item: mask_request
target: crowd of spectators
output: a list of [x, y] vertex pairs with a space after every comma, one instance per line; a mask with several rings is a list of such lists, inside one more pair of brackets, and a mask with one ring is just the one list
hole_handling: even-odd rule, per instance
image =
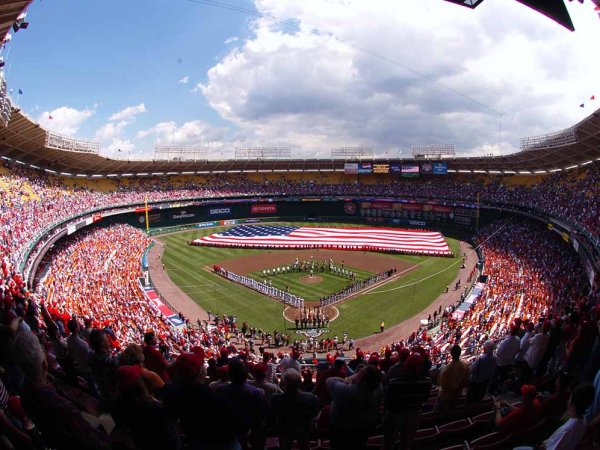
[[[517, 220], [493, 224], [475, 236], [484, 251], [488, 281], [471, 308], [459, 319], [446, 309], [436, 329], [415, 331], [409, 338], [371, 352], [356, 351], [356, 358], [348, 363], [334, 356], [310, 370], [299, 370], [299, 353], [275, 355], [255, 351], [233, 317], [216, 317], [209, 322], [174, 328], [147, 302], [138, 286], [141, 255], [149, 242], [144, 233], [124, 225], [84, 230], [62, 242], [48, 255], [46, 279], [40, 292], [30, 294], [15, 266], [15, 256], [42, 229], [69, 215], [105, 205], [139, 201], [139, 187], [108, 193], [66, 188], [59, 180], [13, 167], [0, 181], [2, 189], [2, 262], [0, 346], [0, 420], [3, 436], [18, 448], [167, 448], [212, 449], [265, 448], [269, 436], [278, 436], [280, 448], [290, 448], [294, 440], [304, 449], [317, 434], [331, 440], [332, 448], [360, 448], [381, 424], [388, 449], [399, 439], [410, 440], [418, 426], [422, 405], [433, 392], [439, 396], [433, 410], [442, 419], [463, 402], [477, 402], [489, 394], [516, 392], [522, 396], [521, 405], [496, 404], [495, 427], [507, 435], [526, 429], [544, 414], [551, 416], [567, 411], [570, 419], [547, 440], [546, 448], [573, 448], [598, 428], [600, 380], [600, 325], [599, 292], [590, 288], [576, 253], [557, 235], [536, 224]], [[453, 185], [448, 177], [438, 196], [465, 196], [494, 192], [493, 200], [529, 202], [578, 221], [598, 235], [597, 197], [599, 166], [593, 163], [583, 176], [554, 175], [532, 187], [507, 187], [498, 183]], [[232, 195], [269, 192], [294, 193], [313, 187], [312, 193], [327, 193], [328, 186], [286, 182], [262, 184], [223, 179], [221, 185], [203, 192], [196, 185], [165, 192], [163, 182], [144, 181], [144, 188], [161, 198], [200, 195]], [[88, 414], [58, 387], [62, 379], [72, 382], [96, 400], [96, 413], [108, 413], [113, 425], [98, 429], [97, 417]], [[401, 195], [405, 182], [370, 186], [371, 193]], [[434, 195], [438, 181], [423, 181], [414, 186], [410, 195]], [[548, 396], [540, 396], [538, 386], [547, 386], [549, 379], [557, 383]], [[430, 375], [441, 387], [432, 392]], [[428, 394], [416, 400], [406, 392]], [[348, 184], [348, 192], [365, 187]], [[556, 194], [558, 184], [566, 194]]]
[[565, 172], [548, 175], [539, 182], [531, 185], [517, 185], [501, 178], [479, 177], [466, 178], [462, 175], [432, 176], [416, 180], [386, 180], [379, 183], [367, 184], [351, 179], [342, 183], [331, 183], [326, 178], [318, 181], [287, 180], [283, 174], [278, 181], [269, 180], [257, 182], [242, 176], [210, 176], [177, 181], [171, 177], [134, 178], [120, 179], [110, 192], [90, 188], [94, 185], [66, 185], [63, 179], [19, 165], [6, 163], [0, 176], [0, 207], [2, 214], [0, 225], [0, 250], [14, 261], [19, 261], [27, 245], [46, 228], [69, 217], [96, 209], [147, 201], [175, 200], [186, 198], [217, 198], [231, 196], [288, 195], [364, 195], [455, 199], [473, 202], [500, 202], [536, 208], [573, 221], [587, 229], [596, 239], [600, 238], [600, 163], [596, 162], [587, 166], [582, 172]]

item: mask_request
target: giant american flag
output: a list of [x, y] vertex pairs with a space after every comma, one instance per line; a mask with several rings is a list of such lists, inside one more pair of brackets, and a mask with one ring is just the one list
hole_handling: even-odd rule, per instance
[[320, 227], [277, 225], [240, 225], [221, 233], [216, 233], [197, 239], [191, 242], [195, 245], [265, 248], [324, 248], [344, 250], [368, 250], [373, 251], [412, 252], [424, 254], [451, 255], [450, 250], [441, 233], [432, 231], [408, 230], [385, 228], [339, 227]]

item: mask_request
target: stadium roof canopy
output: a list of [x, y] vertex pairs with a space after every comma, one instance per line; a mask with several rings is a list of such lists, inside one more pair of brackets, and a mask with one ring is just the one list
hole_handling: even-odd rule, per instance
[[[541, 13], [568, 29], [574, 32], [574, 27], [568, 11], [563, 0], [516, 0], [519, 2]], [[447, 1], [473, 9], [479, 6], [484, 0], [445, 0]]]
[[[249, 159], [227, 160], [142, 160], [110, 158], [101, 154], [99, 143], [76, 140], [47, 131], [17, 110], [13, 110], [8, 126], [0, 129], [0, 156], [21, 162], [31, 166], [64, 175], [85, 177], [128, 176], [146, 176], [170, 174], [264, 172], [317, 172], [344, 171], [345, 159]], [[541, 136], [522, 139], [520, 152], [494, 157], [456, 157], [446, 160], [449, 171], [484, 173], [545, 173], [577, 167], [600, 159], [600, 110], [597, 110], [579, 123], [565, 130]], [[378, 162], [400, 161], [405, 162], [419, 162], [425, 160], [405, 159], [375, 159], [369, 161]]]
[[0, 41], [3, 41], [20, 14], [25, 10], [32, 0], [19, 1], [9, 0], [0, 0]]

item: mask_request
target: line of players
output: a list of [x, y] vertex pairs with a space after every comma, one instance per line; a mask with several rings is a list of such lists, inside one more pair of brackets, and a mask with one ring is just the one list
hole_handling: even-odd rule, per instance
[[341, 261], [341, 265], [336, 265], [332, 259], [320, 261], [312, 259], [300, 261], [298, 257], [293, 264], [271, 269], [264, 269], [262, 272], [263, 278], [283, 274], [294, 272], [304, 272], [312, 276], [317, 273], [328, 273], [346, 278], [352, 281], [356, 280], [356, 273], [348, 269], [344, 268], [344, 261]]
[[395, 267], [371, 276], [364, 280], [357, 281], [348, 285], [343, 289], [337, 292], [324, 297], [319, 300], [321, 306], [330, 305], [341, 301], [355, 293], [381, 281], [391, 277], [396, 271]]
[[276, 299], [296, 308], [302, 308], [304, 305], [304, 298], [292, 294], [286, 290], [285, 291], [272, 286], [266, 282], [261, 282], [246, 276], [237, 274], [215, 265], [213, 270], [222, 276], [232, 281], [236, 282], [268, 296]]

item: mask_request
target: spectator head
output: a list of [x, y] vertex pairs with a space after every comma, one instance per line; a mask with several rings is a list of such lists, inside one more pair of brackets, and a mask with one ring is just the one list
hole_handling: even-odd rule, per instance
[[545, 320], [542, 325], [542, 331], [544, 334], [549, 332], [552, 326], [551, 327], [551, 323], [549, 320]]
[[140, 345], [131, 343], [127, 346], [119, 356], [119, 364], [122, 366], [142, 365], [144, 362], [144, 356], [142, 347]]
[[527, 385], [527, 384], [521, 386], [521, 398], [524, 404], [532, 404], [535, 399], [537, 395], [537, 388], [533, 385]]
[[486, 340], [483, 345], [483, 352], [489, 355], [493, 354], [493, 353], [495, 349], [495, 345], [493, 341], [489, 340]]
[[376, 367], [379, 365], [380, 359], [380, 355], [377, 353], [372, 353], [369, 357], [368, 364]]
[[382, 376], [381, 372], [376, 366], [368, 364], [361, 369], [363, 373], [363, 378], [361, 382], [367, 392], [371, 392], [380, 386]]
[[403, 363], [408, 359], [411, 354], [410, 350], [407, 348], [405, 347], [401, 349], [399, 353], [399, 360], [402, 364]]
[[78, 323], [76, 319], [72, 319], [68, 321], [67, 326], [68, 329], [71, 334], [73, 334], [77, 333], [78, 329]]
[[247, 379], [248, 375], [247, 367], [243, 362], [238, 359], [232, 359], [229, 363], [229, 377], [232, 384], [237, 385], [241, 385], [245, 383]]
[[346, 363], [344, 359], [340, 358], [336, 358], [334, 361], [333, 366], [335, 371], [339, 372], [340, 371], [346, 366]]
[[32, 333], [26, 332], [22, 332], [17, 335], [14, 341], [12, 350], [16, 361], [23, 373], [27, 383], [36, 386], [43, 384], [46, 380], [47, 368], [47, 364], [44, 352], [36, 336]]
[[156, 344], [155, 333], [152, 331], [150, 331], [144, 334], [144, 343], [147, 345], [154, 345]]
[[527, 322], [526, 329], [526, 331], [531, 332], [533, 332], [535, 327], [533, 322]]
[[120, 394], [125, 398], [130, 399], [139, 398], [148, 394], [145, 384], [142, 378], [142, 368], [138, 365], [124, 365], [118, 368], [118, 389]]
[[229, 378], [229, 367], [226, 365], [225, 365], [218, 367], [217, 372], [220, 381], [226, 382]]
[[108, 353], [110, 350], [110, 344], [107, 333], [102, 329], [98, 329], [94, 328], [91, 332], [89, 337], [92, 350], [97, 353]]
[[423, 358], [419, 353], [413, 352], [406, 360], [405, 365], [404, 363], [404, 368], [407, 374], [412, 375], [417, 375], [421, 373], [423, 362]]
[[569, 410], [573, 412], [577, 416], [582, 416], [591, 404], [594, 398], [595, 390], [594, 385], [588, 382], [584, 382], [577, 385], [573, 391], [569, 403]]
[[453, 345], [450, 352], [453, 360], [456, 361], [459, 359], [462, 351], [460, 346], [456, 344], [454, 345]]
[[301, 378], [300, 374], [297, 370], [293, 368], [288, 368], [284, 373], [282, 379], [282, 389], [286, 392], [297, 392], [301, 385]]
[[199, 380], [203, 374], [203, 359], [196, 354], [190, 353], [181, 353], [172, 365], [168, 367], [169, 374], [174, 383], [181, 384], [193, 384], [199, 381]]
[[[253, 366], [252, 370], [252, 374], [254, 378], [257, 382], [262, 382], [265, 380], [266, 376], [267, 367], [265, 363], [260, 363]], [[222, 366], [225, 367], [227, 366]]]
[[511, 326], [509, 331], [510, 335], [515, 336], [517, 335], [519, 331], [519, 327], [512, 325], [514, 326]]

